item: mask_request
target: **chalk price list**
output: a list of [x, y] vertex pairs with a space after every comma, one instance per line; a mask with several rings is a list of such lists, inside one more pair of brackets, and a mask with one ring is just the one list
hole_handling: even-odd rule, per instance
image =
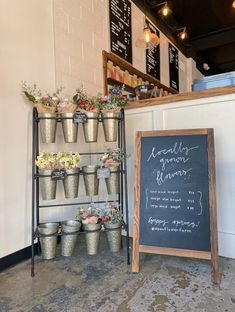
[[132, 51], [131, 44], [132, 46], [131, 29], [131, 3], [127, 0], [110, 0], [110, 24], [111, 46], [111, 51], [123, 58], [131, 63], [132, 61]]
[[178, 62], [179, 64], [179, 58], [178, 51], [174, 46], [169, 43], [169, 66], [170, 82], [170, 86], [175, 89], [178, 90], [179, 90], [179, 67]]
[[[160, 45], [156, 45], [158, 46], [146, 50], [146, 72], [157, 79], [160, 80]], [[145, 18], [145, 22], [153, 33], [157, 34], [158, 38], [160, 35], [160, 34], [156, 27], [146, 19]]]
[[171, 215], [176, 216], [177, 214], [186, 216], [188, 211], [188, 217], [194, 215], [193, 219], [194, 221], [190, 222], [188, 218], [186, 219], [178, 218], [176, 217], [171, 220], [167, 220], [163, 218], [158, 218], [150, 216], [148, 219], [148, 223], [151, 227], [152, 231], [182, 232], [192, 233], [194, 229], [195, 231], [200, 225], [200, 217], [203, 213], [202, 198], [202, 192], [199, 190], [194, 191], [190, 190], [153, 190], [145, 189], [146, 197], [146, 210], [150, 210], [154, 211], [153, 215], [156, 216], [156, 215], [161, 216], [168, 210], [167, 215]]

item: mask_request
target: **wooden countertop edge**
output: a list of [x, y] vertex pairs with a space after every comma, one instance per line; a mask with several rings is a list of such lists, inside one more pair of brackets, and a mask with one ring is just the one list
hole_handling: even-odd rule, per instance
[[170, 95], [162, 97], [153, 98], [149, 99], [130, 102], [125, 109], [132, 109], [146, 107], [156, 105], [168, 104], [181, 101], [185, 101], [199, 99], [210, 97], [218, 96], [235, 93], [235, 85], [230, 86], [210, 89], [205, 90], [188, 92], [172, 95]]

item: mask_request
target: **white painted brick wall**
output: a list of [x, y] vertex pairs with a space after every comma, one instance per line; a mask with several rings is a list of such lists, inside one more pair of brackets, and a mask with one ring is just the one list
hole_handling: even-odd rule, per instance
[[143, 30], [144, 24], [144, 14], [138, 9], [136, 5], [132, 3], [132, 35], [133, 55], [133, 66], [144, 73], [146, 70], [146, 65], [145, 56], [146, 52], [145, 49], [137, 48], [135, 47], [135, 43], [138, 38]]
[[62, 0], [54, 0], [54, 14], [55, 44], [56, 80], [57, 85], [62, 85], [66, 88], [67, 92], [73, 93], [76, 88], [84, 84], [89, 94], [94, 95], [103, 88], [102, 71], [102, 50], [108, 50], [108, 0], [78, 0], [80, 1], [70, 0], [66, 1]]
[[[73, 93], [76, 88], [84, 84], [89, 94], [94, 95], [103, 90], [103, 81], [102, 54], [102, 50], [110, 51], [108, 0], [54, 0], [54, 21], [55, 43], [56, 84], [64, 86], [67, 93]], [[135, 48], [135, 42], [143, 29], [144, 23], [144, 15], [133, 2], [132, 5], [132, 31], [133, 53], [133, 66], [143, 72], [147, 71], [146, 70], [145, 49]], [[160, 52], [161, 82], [169, 87], [168, 41], [167, 37], [161, 33], [160, 36]], [[186, 58], [180, 52], [180, 60], [185, 70], [179, 70], [180, 88], [181, 92], [188, 90], [187, 73], [193, 73], [187, 70], [188, 63]]]

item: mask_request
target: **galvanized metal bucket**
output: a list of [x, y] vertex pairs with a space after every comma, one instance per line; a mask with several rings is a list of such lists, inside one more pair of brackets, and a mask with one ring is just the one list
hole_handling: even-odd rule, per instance
[[105, 229], [110, 230], [112, 231], [106, 231], [106, 235], [108, 242], [109, 247], [111, 252], [116, 252], [120, 251], [121, 247], [121, 222], [120, 222], [116, 224], [109, 223], [105, 223], [104, 225]]
[[85, 234], [85, 238], [87, 250], [87, 254], [90, 255], [96, 255], [98, 251], [100, 235], [101, 224], [99, 223], [92, 223], [88, 224], [83, 224], [83, 227], [85, 231], [94, 231], [98, 230], [97, 232], [89, 233]]
[[70, 169], [66, 170], [66, 173], [69, 174], [75, 174], [77, 175], [66, 176], [64, 180], [63, 181], [64, 190], [65, 194], [65, 198], [77, 198], [78, 196], [79, 179], [79, 175], [80, 169], [78, 168], [72, 168], [74, 169]]
[[[54, 258], [56, 254], [57, 236], [57, 235], [53, 236], [45, 237], [40, 237], [39, 240], [40, 241], [42, 258], [47, 260], [52, 259]], [[43, 223], [38, 225], [38, 230], [39, 234], [46, 235], [56, 234], [58, 232], [58, 228], [59, 224], [57, 223]]]
[[[62, 235], [61, 240], [61, 252], [62, 256], [71, 256], [73, 252], [77, 241], [78, 235], [79, 234], [74, 234], [70, 235]], [[62, 232], [67, 233], [72, 233], [77, 232], [79, 231], [81, 227], [81, 223], [79, 221], [71, 220], [66, 220], [68, 221], [63, 221], [61, 224], [62, 228]]]
[[[55, 119], [40, 119], [40, 131], [42, 143], [55, 143], [56, 134], [57, 124], [57, 120]], [[38, 117], [48, 118], [52, 118], [58, 116], [54, 113], [40, 113], [39, 112]]]
[[87, 197], [88, 196], [93, 196], [98, 195], [99, 184], [99, 180], [97, 177], [97, 169], [100, 167], [97, 165], [88, 165], [82, 167], [83, 174], [85, 187]]
[[115, 142], [117, 141], [118, 129], [118, 119], [115, 119], [121, 116], [119, 112], [104, 112], [100, 115], [102, 116], [102, 121], [105, 138], [106, 141], [109, 142]]
[[110, 171], [110, 177], [106, 178], [105, 179], [107, 191], [109, 195], [115, 195], [120, 193], [120, 173], [118, 171], [121, 169], [118, 167], [112, 168], [111, 166]]
[[70, 119], [62, 119], [62, 126], [64, 137], [65, 142], [68, 143], [73, 143], [77, 142], [78, 124], [78, 123], [73, 122], [73, 117], [74, 113], [61, 113], [61, 117], [64, 118], [72, 118]]
[[[41, 177], [39, 178], [41, 193], [43, 201], [44, 200], [52, 200], [56, 198], [56, 194], [57, 182], [56, 180], [52, 180], [51, 177]], [[40, 175], [51, 175], [52, 171], [53, 170], [47, 170], [39, 169], [38, 171]]]
[[99, 113], [97, 112], [86, 112], [87, 117], [93, 119], [88, 119], [88, 121], [83, 123], [83, 130], [84, 134], [85, 142], [89, 143], [90, 142], [97, 142], [98, 130], [98, 126], [99, 122], [98, 121]]

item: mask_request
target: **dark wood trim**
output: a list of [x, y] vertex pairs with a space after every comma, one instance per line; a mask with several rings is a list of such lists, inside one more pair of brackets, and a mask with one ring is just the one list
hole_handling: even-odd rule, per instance
[[211, 253], [209, 252], [198, 251], [194, 250], [179, 249], [169, 248], [157, 247], [141, 245], [139, 247], [139, 251], [145, 253], [149, 253], [163, 255], [177, 256], [190, 258], [194, 258], [207, 260], [211, 260]]
[[[8, 268], [18, 264], [23, 261], [27, 260], [31, 258], [31, 246], [29, 246], [25, 248], [11, 254], [1, 258], [0, 261], [0, 271], [2, 271]], [[35, 244], [34, 246], [34, 250], [35, 254], [38, 254], [38, 244]]]
[[211, 244], [211, 251], [212, 273], [212, 279], [213, 283], [218, 284], [220, 283], [219, 263], [218, 250], [218, 244], [217, 225], [217, 221], [216, 198], [216, 184], [215, 165], [215, 161], [214, 138], [214, 133], [213, 129], [208, 129], [208, 135], [207, 139], [208, 149], [208, 166], [209, 188], [209, 198], [210, 214], [210, 218], [211, 238], [210, 236]]
[[139, 272], [139, 251], [140, 253], [139, 246], [139, 234], [140, 212], [140, 174], [141, 154], [141, 133], [143, 132], [137, 132], [136, 136], [135, 145], [135, 169], [134, 190], [134, 214], [133, 231], [133, 235], [132, 256], [132, 272]]
[[184, 130], [161, 130], [155, 131], [157, 130], [145, 131], [139, 131], [140, 138], [141, 137], [147, 137], [158, 136], [156, 137], [163, 136], [178, 136], [183, 135], [185, 136], [190, 135], [188, 136], [195, 135], [207, 135], [208, 133], [208, 129], [186, 129]]
[[[178, 93], [178, 91], [170, 87], [168, 87], [164, 85], [158, 80], [148, 74], [142, 72], [135, 68], [130, 64], [124, 60], [112, 53], [106, 52], [107, 51], [102, 51], [103, 59], [103, 76], [104, 82], [103, 80], [104, 90], [104, 94], [107, 94], [108, 90], [107, 65], [107, 63], [109, 60], [113, 62], [115, 66], [119, 66], [122, 70], [126, 70], [132, 75], [136, 75], [137, 77], [141, 77], [144, 81], [148, 81], [152, 84], [156, 86], [161, 90], [167, 92], [167, 93], [176, 94]], [[120, 84], [120, 82], [116, 82], [109, 79], [109, 81], [113, 84]], [[134, 91], [134, 88], [128, 87], [131, 88], [132, 92]], [[162, 91], [161, 94], [163, 93]]]
[[124, 109], [132, 109], [146, 107], [157, 105], [168, 104], [175, 103], [173, 102], [187, 101], [218, 96], [230, 94], [235, 94], [235, 87], [234, 85], [232, 86], [224, 87], [198, 91], [188, 92], [160, 97], [143, 100], [137, 101], [129, 102], [126, 108]]
[[108, 92], [107, 72], [107, 61], [108, 63], [107, 55], [105, 51], [102, 51], [102, 55], [103, 69], [103, 92], [106, 96]]

